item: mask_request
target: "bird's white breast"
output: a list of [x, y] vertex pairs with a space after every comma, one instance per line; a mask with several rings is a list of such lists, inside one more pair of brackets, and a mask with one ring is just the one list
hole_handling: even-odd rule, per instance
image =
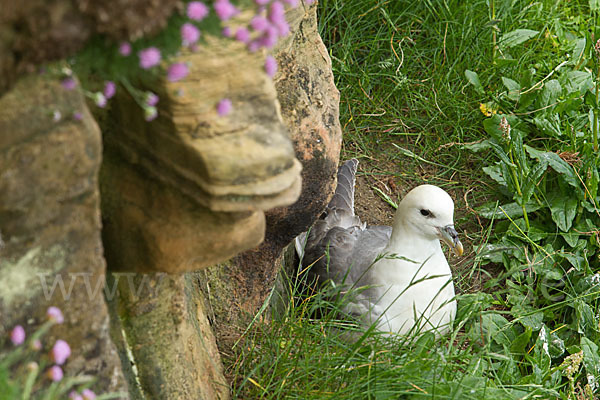
[[402, 259], [382, 259], [374, 265], [374, 276], [378, 288], [375, 292], [379, 298], [371, 298], [372, 302], [377, 303], [377, 312], [372, 314], [380, 319], [377, 322], [380, 330], [403, 334], [435, 329], [441, 334], [447, 331], [456, 313], [456, 303], [453, 299], [455, 295], [450, 268], [444, 255], [439, 247], [428, 257], [422, 254], [420, 260], [407, 261]]

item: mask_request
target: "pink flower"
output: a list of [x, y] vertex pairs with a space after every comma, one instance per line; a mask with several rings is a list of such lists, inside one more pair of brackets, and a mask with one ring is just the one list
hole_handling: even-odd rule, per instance
[[59, 338], [55, 343], [51, 351], [51, 357], [57, 365], [62, 365], [71, 354], [71, 349], [67, 342]]
[[243, 27], [240, 27], [236, 32], [235, 38], [239, 41], [244, 43], [248, 43], [250, 40], [250, 34], [247, 28]]
[[71, 400], [83, 400], [83, 398], [80, 394], [75, 391], [71, 391], [68, 397]]
[[84, 389], [81, 394], [82, 394], [84, 400], [94, 400], [96, 399], [96, 395], [92, 390], [88, 389]]
[[224, 37], [228, 37], [228, 38], [232, 36], [232, 31], [230, 27], [227, 26], [222, 29], [222, 34]]
[[268, 55], [265, 60], [265, 64], [264, 65], [265, 71], [269, 77], [273, 78], [277, 71], [278, 67], [277, 62], [273, 56], [269, 55]]
[[16, 346], [21, 345], [25, 340], [26, 336], [24, 328], [20, 325], [16, 325], [12, 330], [10, 334], [10, 339], [13, 345]]
[[160, 50], [155, 47], [150, 47], [139, 51], [138, 55], [140, 62], [140, 67], [144, 69], [148, 69], [159, 64], [161, 59], [161, 55]]
[[64, 375], [62, 369], [57, 365], [53, 365], [47, 372], [47, 374], [48, 378], [55, 382], [56, 382], [60, 381], [63, 377]]
[[58, 324], [62, 324], [64, 322], [64, 318], [62, 313], [60, 309], [58, 307], [52, 306], [47, 309], [46, 315], [50, 321], [52, 321]]
[[263, 17], [259, 15], [256, 16], [251, 19], [250, 23], [250, 27], [251, 26], [253, 30], [261, 32], [265, 30], [268, 27], [269, 23], [266, 18]]
[[232, 108], [232, 103], [230, 99], [226, 98], [224, 98], [217, 104], [216, 109], [219, 116], [225, 116], [229, 114], [231, 112]]
[[126, 42], [122, 42], [119, 47], [119, 53], [124, 56], [127, 56], [131, 54], [132, 49], [130, 43]]
[[154, 93], [150, 92], [146, 92], [145, 103], [150, 106], [155, 106], [159, 101], [159, 97]]
[[70, 77], [66, 78], [61, 82], [61, 84], [65, 90], [73, 90], [77, 85], [77, 84], [74, 78]]
[[184, 23], [181, 28], [181, 33], [182, 41], [184, 46], [189, 46], [196, 43], [199, 39], [201, 34], [198, 28], [194, 24], [190, 23]]
[[167, 74], [167, 79], [172, 82], [178, 81], [184, 78], [188, 75], [189, 71], [188, 66], [184, 63], [173, 63], [168, 67]]
[[278, 1], [275, 1], [270, 5], [269, 10], [268, 18], [272, 23], [277, 24], [283, 22], [285, 22], [285, 11], [284, 7], [282, 3]]
[[157, 116], [157, 111], [156, 107], [150, 106], [146, 106], [148, 107], [144, 107], [145, 120], [147, 121], [151, 121], [155, 119]]
[[59, 122], [61, 120], [62, 116], [61, 112], [58, 110], [54, 110], [53, 115], [53, 121], [55, 122]]
[[283, 1], [291, 7], [291, 8], [295, 8], [299, 5], [299, 1], [297, 0], [285, 0]]
[[255, 3], [260, 6], [263, 6], [269, 3], [271, 1], [269, 0], [255, 0]]
[[208, 15], [209, 11], [208, 7], [203, 3], [199, 1], [193, 1], [188, 3], [187, 10], [187, 16], [191, 19], [196, 21], [200, 21]]
[[108, 99], [112, 98], [115, 94], [116, 90], [116, 86], [114, 82], [110, 81], [106, 81], [103, 94], [104, 94], [105, 98]]
[[272, 48], [277, 42], [278, 37], [278, 33], [277, 29], [273, 26], [269, 26], [266, 30], [262, 37], [261, 36], [260, 41], [261, 45], [267, 48]]
[[103, 108], [106, 106], [107, 102], [107, 101], [103, 93], [99, 92], [97, 92], [93, 94], [93, 99], [95, 103], [98, 107]]
[[232, 4], [227, 0], [217, 0], [214, 4], [214, 8], [217, 15], [221, 21], [226, 21], [235, 15], [239, 13], [238, 9]]
[[81, 121], [83, 117], [82, 113], [80, 112], [74, 112], [72, 118], [73, 116], [73, 119], [77, 121]]
[[290, 28], [288, 23], [284, 20], [284, 21], [274, 24], [274, 25], [276, 28], [280, 37], [284, 37], [288, 35], [290, 31]]

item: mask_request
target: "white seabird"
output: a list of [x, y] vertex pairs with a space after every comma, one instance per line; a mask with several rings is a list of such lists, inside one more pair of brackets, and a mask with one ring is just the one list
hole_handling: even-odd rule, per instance
[[456, 255], [462, 255], [463, 247], [454, 226], [453, 218], [454, 206], [452, 199], [443, 189], [433, 185], [421, 185], [411, 190], [399, 203], [393, 226], [366, 226], [354, 212], [354, 189], [357, 160], [353, 159], [343, 164], [338, 171], [338, 185], [334, 195], [321, 219], [316, 222], [308, 233], [303, 233], [296, 238], [296, 249], [304, 266], [312, 265], [310, 271], [322, 281], [329, 279], [345, 288], [360, 288], [345, 307], [345, 311], [356, 316], [368, 325], [375, 323], [380, 331], [405, 335], [416, 334], [430, 330], [439, 335], [446, 333], [451, 326], [456, 312], [456, 303], [451, 271], [440, 244], [440, 239], [448, 244]]

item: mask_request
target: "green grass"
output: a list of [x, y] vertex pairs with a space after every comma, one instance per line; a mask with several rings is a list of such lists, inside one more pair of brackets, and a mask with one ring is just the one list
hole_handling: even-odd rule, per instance
[[[387, 338], [370, 329], [354, 342], [346, 340], [349, 332], [361, 332], [359, 325], [339, 318], [340, 303], [330, 300], [327, 290], [305, 293], [294, 278], [286, 281], [292, 295], [270, 323], [255, 322], [239, 342], [228, 365], [235, 397], [275, 399], [387, 399], [410, 398], [459, 399], [597, 399], [600, 376], [600, 313], [598, 177], [600, 163], [594, 147], [592, 120], [599, 109], [592, 82], [599, 77], [591, 35], [599, 24], [595, 1], [410, 1], [320, 0], [319, 29], [332, 58], [336, 84], [341, 93], [340, 119], [344, 132], [343, 158], [359, 157], [363, 176], [375, 179], [389, 177], [408, 187], [430, 181], [450, 190], [457, 202], [457, 225], [472, 248], [470, 255], [455, 271], [459, 309], [453, 334], [439, 340], [426, 335], [414, 343], [401, 338]], [[499, 115], [488, 119], [479, 109], [482, 102], [508, 116], [513, 132], [508, 140], [498, 128]], [[589, 75], [590, 87], [576, 87], [575, 80]], [[575, 54], [582, 37], [587, 44], [579, 60]], [[510, 211], [506, 214], [498, 211], [497, 204]], [[474, 71], [468, 80], [465, 71]]]

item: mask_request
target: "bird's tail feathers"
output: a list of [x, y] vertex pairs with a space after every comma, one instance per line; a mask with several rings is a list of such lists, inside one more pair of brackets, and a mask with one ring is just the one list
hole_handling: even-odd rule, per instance
[[343, 164], [338, 170], [337, 179], [338, 180], [336, 189], [333, 197], [327, 207], [328, 210], [332, 210], [336, 209], [348, 212], [352, 215], [354, 215], [354, 197], [356, 174], [358, 163], [358, 159], [350, 159]]
[[296, 252], [300, 260], [302, 260], [304, 256], [305, 248], [307, 240], [307, 233], [309, 232], [303, 232], [295, 238], [294, 244], [295, 246]]

